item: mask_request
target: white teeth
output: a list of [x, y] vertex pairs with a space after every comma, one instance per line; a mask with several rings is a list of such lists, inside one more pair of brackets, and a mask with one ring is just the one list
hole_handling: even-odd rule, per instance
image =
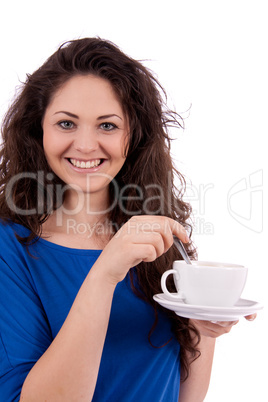
[[82, 168], [90, 168], [97, 167], [101, 162], [101, 160], [99, 159], [91, 161], [86, 161], [88, 162], [82, 161], [81, 161], [74, 159], [71, 158], [70, 161], [75, 167]]

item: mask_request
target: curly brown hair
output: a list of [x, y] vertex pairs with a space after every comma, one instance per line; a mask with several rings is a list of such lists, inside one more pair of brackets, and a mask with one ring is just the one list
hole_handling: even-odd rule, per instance
[[[120, 190], [124, 188], [124, 201], [118, 199], [107, 218], [118, 228], [132, 216], [138, 214], [151, 214], [168, 216], [178, 221], [191, 233], [191, 226], [189, 220], [191, 213], [191, 206], [183, 200], [186, 185], [184, 177], [175, 169], [170, 154], [171, 138], [169, 132], [169, 126], [182, 128], [183, 124], [181, 117], [166, 106], [166, 94], [153, 73], [141, 63], [124, 54], [118, 47], [109, 41], [98, 38], [85, 38], [64, 43], [40, 68], [28, 77], [16, 99], [5, 116], [2, 127], [2, 135], [3, 141], [0, 153], [1, 162], [0, 195], [0, 218], [22, 224], [30, 230], [31, 236], [19, 240], [27, 244], [41, 235], [43, 222], [47, 219], [50, 213], [58, 207], [55, 194], [59, 185], [64, 185], [55, 174], [53, 180], [54, 186], [47, 186], [52, 172], [44, 156], [42, 121], [47, 107], [56, 91], [73, 76], [91, 74], [109, 81], [118, 97], [129, 123], [129, 138], [125, 164], [114, 180]], [[154, 307], [156, 326], [159, 307], [153, 299], [153, 295], [161, 292], [160, 279], [163, 272], [171, 268], [174, 260], [182, 258], [175, 247], [171, 247], [166, 253], [153, 262], [139, 264], [135, 269], [138, 285], [134, 285], [133, 276], [130, 272], [134, 291]], [[188, 376], [190, 367], [189, 354], [194, 361], [200, 354], [197, 348], [200, 338], [198, 331], [191, 325], [188, 319], [177, 316], [174, 312], [164, 309], [171, 321], [174, 334], [181, 346], [181, 365], [185, 380]], [[191, 241], [185, 246], [192, 259], [196, 257], [196, 251]], [[110, 200], [116, 200], [115, 187], [110, 183]], [[43, 172], [40, 176], [24, 175], [23, 172]], [[43, 193], [43, 197], [38, 197], [40, 186], [46, 189]], [[176, 188], [174, 182], [175, 177], [179, 178], [180, 188]], [[142, 193], [143, 197], [137, 196], [137, 188]], [[33, 211], [33, 213], [23, 213], [23, 211]], [[42, 182], [37, 178], [42, 176]], [[20, 178], [14, 182], [14, 177]], [[17, 206], [10, 209], [10, 205]], [[12, 179], [14, 184], [9, 185]]]

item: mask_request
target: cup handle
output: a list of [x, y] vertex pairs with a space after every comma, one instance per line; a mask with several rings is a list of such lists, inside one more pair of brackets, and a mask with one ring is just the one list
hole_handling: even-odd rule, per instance
[[173, 269], [172, 269], [165, 271], [161, 278], [161, 287], [165, 295], [166, 295], [171, 298], [176, 299], [183, 299], [184, 297], [182, 292], [180, 292], [180, 291], [175, 294], [169, 292], [166, 286], [166, 281], [167, 277], [171, 274], [177, 274], [177, 271]]

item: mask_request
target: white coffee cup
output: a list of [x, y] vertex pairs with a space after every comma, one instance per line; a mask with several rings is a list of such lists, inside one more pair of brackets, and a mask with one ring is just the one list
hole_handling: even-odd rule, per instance
[[[168, 270], [162, 275], [161, 282], [161, 286], [164, 293], [168, 298], [176, 300], [181, 299], [188, 304], [208, 306], [232, 307], [239, 299], [246, 283], [247, 273], [248, 269], [241, 265], [234, 264], [203, 261], [192, 261], [191, 265], [183, 261], [178, 260], [173, 262], [173, 269]], [[170, 293], [166, 286], [166, 278], [173, 273], [174, 282], [177, 290], [177, 293]]]

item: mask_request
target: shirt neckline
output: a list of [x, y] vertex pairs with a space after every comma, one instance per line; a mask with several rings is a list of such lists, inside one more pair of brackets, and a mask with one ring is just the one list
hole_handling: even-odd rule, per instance
[[65, 252], [73, 253], [88, 254], [95, 254], [99, 255], [102, 251], [101, 249], [87, 249], [73, 248], [57, 244], [43, 238], [39, 238], [37, 242], [39, 242], [47, 247], [55, 249], [64, 251]]

